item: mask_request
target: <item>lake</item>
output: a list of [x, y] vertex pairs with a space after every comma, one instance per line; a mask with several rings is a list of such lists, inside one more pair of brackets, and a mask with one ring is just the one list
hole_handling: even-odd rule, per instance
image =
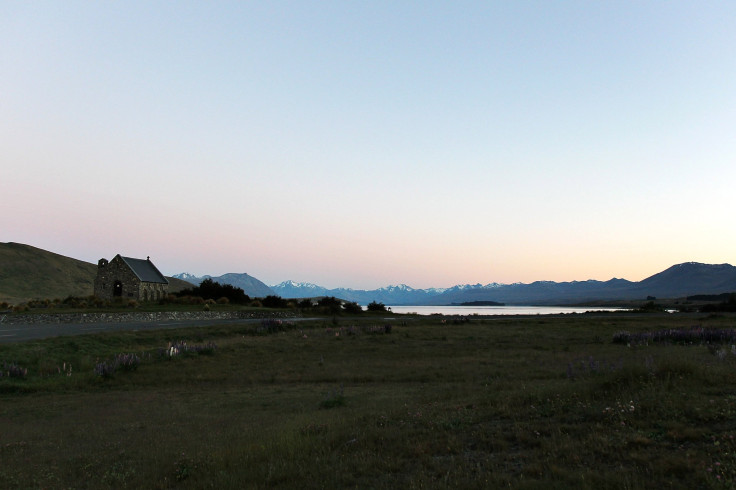
[[393, 313], [414, 313], [424, 315], [436, 314], [465, 316], [474, 314], [481, 315], [544, 315], [595, 312], [622, 311], [628, 311], [624, 308], [600, 307], [593, 307], [537, 306], [387, 306]]

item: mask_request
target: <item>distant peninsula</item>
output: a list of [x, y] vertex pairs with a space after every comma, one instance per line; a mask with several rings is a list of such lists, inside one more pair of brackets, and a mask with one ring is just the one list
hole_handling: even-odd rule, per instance
[[470, 306], [474, 307], [481, 306], [505, 306], [505, 303], [496, 302], [494, 301], [469, 301], [471, 302], [454, 303], [451, 305], [456, 306]]

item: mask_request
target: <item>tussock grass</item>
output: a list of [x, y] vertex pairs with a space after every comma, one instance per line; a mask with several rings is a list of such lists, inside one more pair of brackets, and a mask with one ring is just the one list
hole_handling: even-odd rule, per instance
[[[29, 368], [25, 379], [0, 378], [0, 487], [149, 488], [272, 488], [365, 488], [483, 488], [507, 486], [518, 488], [701, 488], [733, 485], [736, 477], [736, 355], [701, 345], [621, 345], [611, 341], [617, 331], [641, 332], [701, 325], [705, 328], [732, 328], [735, 317], [640, 316], [626, 315], [595, 317], [579, 315], [550, 318], [475, 319], [464, 325], [442, 325], [439, 319], [426, 318], [392, 326], [391, 333], [370, 334], [371, 329], [321, 322], [263, 335], [246, 326], [100, 334], [0, 346], [0, 359]], [[137, 368], [104, 378], [93, 373], [95, 362], [124, 353], [136, 354], [141, 360]], [[210, 355], [158, 356], [158, 350], [180, 341], [218, 346]], [[71, 375], [56, 367], [72, 363]]]

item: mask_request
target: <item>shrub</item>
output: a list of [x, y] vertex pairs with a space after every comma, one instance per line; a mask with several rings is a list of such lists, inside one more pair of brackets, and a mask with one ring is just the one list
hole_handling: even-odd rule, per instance
[[198, 305], [203, 305], [206, 301], [201, 297], [188, 295], [186, 296], [178, 297], [175, 302], [179, 304]]
[[114, 375], [115, 369], [114, 363], [106, 361], [102, 361], [104, 362], [97, 363], [93, 369], [94, 373], [99, 376], [105, 378], [110, 378]]
[[736, 312], [736, 293], [730, 293], [727, 298], [727, 300], [716, 304], [703, 305], [700, 309], [701, 312]]
[[649, 301], [636, 310], [638, 312], [659, 312], [664, 311], [664, 307], [662, 305], [658, 304], [653, 301]]
[[263, 307], [270, 308], [287, 308], [287, 301], [279, 296], [275, 295], [270, 295], [263, 298], [262, 303]]
[[344, 309], [347, 313], [356, 314], [362, 313], [363, 311], [362, 307], [357, 303], [355, 302], [346, 302], [343, 306]]
[[4, 362], [2, 371], [0, 371], [0, 377], [19, 378], [26, 378], [28, 370], [22, 367], [15, 363], [10, 363]]
[[198, 345], [196, 344], [189, 344], [185, 341], [176, 341], [176, 342], [168, 344], [167, 348], [163, 349], [159, 349], [159, 356], [165, 358], [170, 358], [181, 355], [193, 354], [200, 355], [213, 355], [216, 349], [216, 344], [212, 342], [205, 344]]
[[243, 289], [229, 284], [221, 284], [211, 279], [205, 279], [200, 285], [192, 288], [188, 288], [177, 293], [177, 296], [200, 296], [205, 299], [215, 300], [224, 297], [228, 298], [229, 302], [240, 304], [246, 304], [250, 301], [250, 297], [246, 295]]
[[314, 307], [313, 306], [312, 300], [308, 298], [307, 298], [300, 300], [298, 303], [298, 307], [302, 309], [306, 309]]
[[117, 355], [111, 360], [98, 362], [93, 369], [94, 373], [99, 376], [105, 378], [111, 378], [118, 369], [125, 371], [132, 371], [137, 369], [140, 363], [140, 359], [138, 355], [133, 353], [128, 354], [122, 353]]
[[50, 304], [50, 302], [47, 298], [43, 300], [32, 300], [27, 303], [27, 306], [32, 309], [43, 308], [48, 308]]
[[230, 302], [230, 300], [226, 297], [224, 296], [217, 299], [217, 303], [220, 304], [229, 304]]
[[115, 358], [115, 362], [119, 368], [125, 371], [129, 371], [136, 370], [140, 362], [140, 357], [136, 354], [132, 353], [130, 354], [118, 354]]
[[367, 305], [367, 310], [370, 311], [379, 311], [384, 312], [386, 311], [386, 307], [383, 303], [375, 302], [377, 301], [373, 301]]
[[323, 310], [332, 314], [338, 313], [342, 311], [342, 301], [334, 296], [324, 297], [319, 299], [317, 306]]

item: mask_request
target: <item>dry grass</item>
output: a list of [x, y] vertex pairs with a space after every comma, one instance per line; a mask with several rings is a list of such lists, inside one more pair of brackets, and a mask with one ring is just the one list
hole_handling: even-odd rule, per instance
[[[317, 323], [267, 335], [255, 335], [243, 326], [88, 336], [0, 346], [0, 361], [12, 361], [30, 368], [26, 380], [0, 378], [0, 488], [24, 488], [304, 487], [482, 488], [508, 486], [519, 488], [699, 488], [733, 485], [736, 477], [736, 354], [716, 355], [705, 346], [658, 345], [629, 347], [611, 343], [614, 332], [679, 328], [697, 324], [722, 328], [735, 326], [733, 317], [639, 316], [617, 315], [578, 317], [476, 320], [463, 326], [442, 325], [431, 317], [394, 326], [390, 334], [369, 334], [342, 318], [340, 326]], [[138, 369], [103, 380], [92, 373], [92, 362], [123, 352], [137, 352], [144, 360]], [[163, 360], [157, 357], [158, 348], [180, 339], [218, 344], [215, 354]], [[53, 366], [70, 361], [79, 364], [70, 376], [49, 374]], [[39, 376], [39, 365], [46, 365], [47, 377]]]

